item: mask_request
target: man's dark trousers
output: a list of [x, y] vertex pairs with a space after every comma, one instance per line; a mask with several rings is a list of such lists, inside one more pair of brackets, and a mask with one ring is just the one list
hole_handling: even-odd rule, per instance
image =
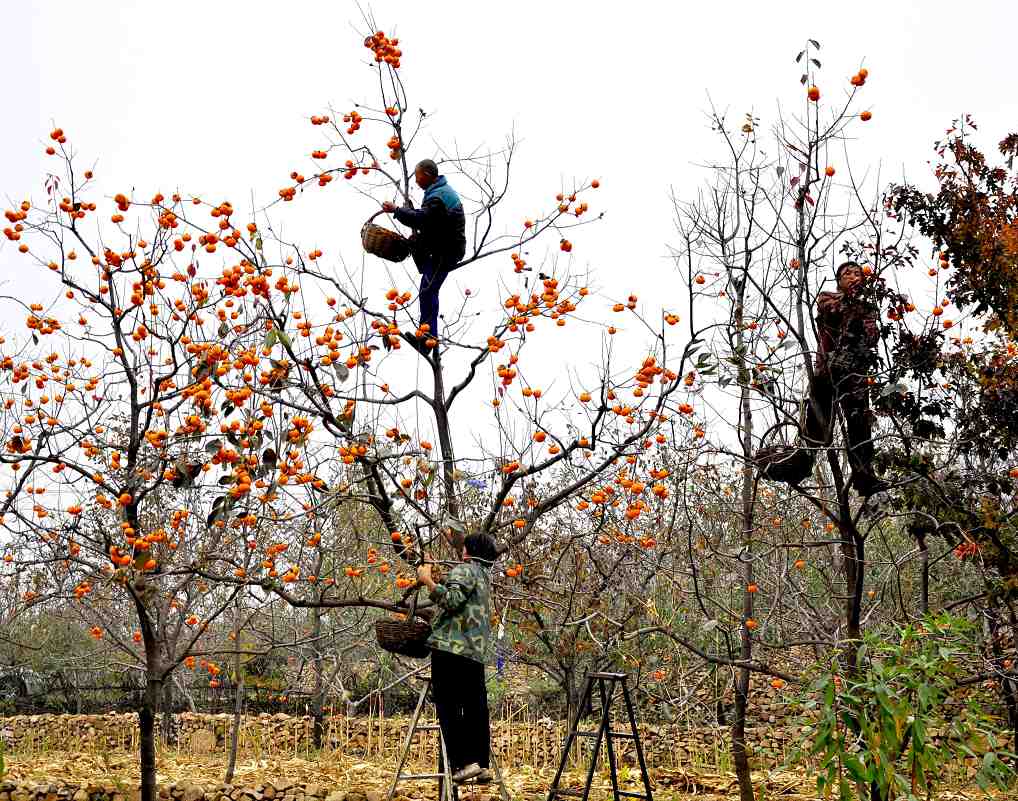
[[422, 260], [418, 265], [421, 276], [419, 296], [420, 310], [420, 319], [422, 324], [426, 323], [429, 327], [428, 334], [437, 338], [439, 332], [438, 328], [439, 296], [441, 287], [450, 272], [440, 265], [436, 265], [436, 261], [430, 257]]
[[489, 768], [490, 736], [489, 713], [483, 663], [462, 656], [439, 650], [431, 650], [431, 676], [433, 696], [453, 773], [475, 762], [482, 768]]
[[840, 405], [845, 418], [848, 460], [853, 472], [853, 481], [857, 490], [865, 494], [876, 482], [873, 466], [875, 450], [872, 438], [872, 425], [870, 417], [869, 388], [865, 375], [860, 372], [833, 368], [829, 371], [821, 369], [815, 372], [808, 404], [803, 443], [812, 449], [828, 448], [833, 440], [833, 428], [836, 402]]

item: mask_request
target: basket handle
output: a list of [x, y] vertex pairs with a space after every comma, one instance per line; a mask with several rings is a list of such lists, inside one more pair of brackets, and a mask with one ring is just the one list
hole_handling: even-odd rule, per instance
[[407, 616], [408, 623], [416, 614], [416, 608], [418, 603], [420, 587], [418, 585], [415, 589], [411, 599]]
[[369, 224], [377, 217], [382, 214], [387, 213], [384, 209], [380, 209], [368, 217], [364, 224], [365, 225]]
[[789, 420], [785, 420], [783, 421], [778, 421], [768, 428], [761, 437], [760, 440], [761, 445], [763, 445], [769, 436], [783, 428], [788, 427], [792, 427], [796, 429], [797, 434], [801, 433], [801, 428], [797, 422]]

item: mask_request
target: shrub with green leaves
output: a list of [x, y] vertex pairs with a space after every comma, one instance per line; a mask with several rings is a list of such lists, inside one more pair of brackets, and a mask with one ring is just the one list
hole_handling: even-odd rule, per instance
[[817, 794], [840, 801], [927, 799], [945, 778], [945, 767], [965, 755], [978, 760], [974, 779], [984, 791], [992, 787], [1004, 788], [1014, 781], [1013, 754], [1005, 750], [999, 726], [973, 699], [953, 708], [946, 703], [969, 676], [965, 656], [971, 654], [971, 622], [944, 614], [888, 632], [866, 634], [856, 653], [856, 669], [850, 669], [837, 657], [828, 665], [820, 665], [803, 706], [818, 718], [794, 757], [799, 761], [816, 758]]

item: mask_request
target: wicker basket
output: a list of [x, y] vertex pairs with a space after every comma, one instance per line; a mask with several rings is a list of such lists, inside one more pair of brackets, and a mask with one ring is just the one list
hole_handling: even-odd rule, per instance
[[409, 613], [405, 620], [387, 619], [380, 619], [375, 622], [376, 639], [380, 647], [389, 652], [412, 658], [423, 658], [428, 656], [430, 652], [426, 642], [431, 632], [430, 610], [416, 612], [416, 594], [411, 603]]
[[398, 233], [373, 223], [373, 219], [383, 212], [379, 211], [369, 217], [362, 227], [361, 232], [362, 245], [366, 252], [392, 262], [400, 262], [406, 259], [410, 254], [411, 248], [409, 240]]
[[814, 460], [810, 451], [804, 448], [787, 445], [775, 445], [759, 449], [754, 456], [754, 460], [762, 476], [770, 480], [796, 485], [807, 479], [813, 472]]
[[[793, 444], [772, 444], [758, 449], [754, 456], [754, 461], [762, 477], [774, 481], [787, 483], [793, 486], [798, 485], [812, 474], [815, 461], [815, 453], [803, 447]], [[761, 439], [766, 440], [771, 433], [785, 427], [794, 428], [798, 434], [798, 426], [790, 421], [773, 425]]]

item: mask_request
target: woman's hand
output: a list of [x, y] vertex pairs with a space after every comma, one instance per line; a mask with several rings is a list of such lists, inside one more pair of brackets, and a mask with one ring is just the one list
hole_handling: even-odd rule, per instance
[[423, 564], [417, 567], [417, 578], [419, 583], [425, 586], [430, 590], [436, 586], [432, 574], [432, 566], [429, 564]]
[[384, 201], [382, 204], [382, 210], [387, 213], [391, 213], [395, 211], [396, 207], [392, 202], [388, 201]]

